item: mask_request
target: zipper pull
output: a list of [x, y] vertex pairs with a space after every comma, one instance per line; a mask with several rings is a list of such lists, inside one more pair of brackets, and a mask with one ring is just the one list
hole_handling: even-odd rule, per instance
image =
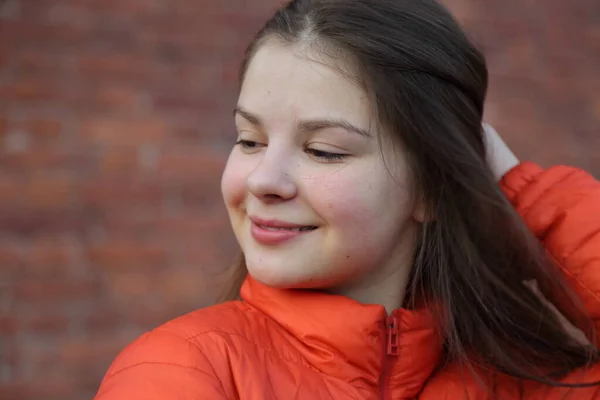
[[388, 318], [387, 323], [387, 337], [388, 341], [387, 346], [387, 354], [390, 355], [395, 356], [399, 355], [399, 341], [398, 334], [399, 336], [397, 318], [392, 316]]

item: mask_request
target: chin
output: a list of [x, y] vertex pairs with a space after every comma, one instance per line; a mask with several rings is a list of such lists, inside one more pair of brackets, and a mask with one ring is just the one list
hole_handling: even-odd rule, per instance
[[289, 276], [276, 272], [270, 271], [266, 271], [262, 268], [257, 270], [248, 266], [248, 271], [252, 278], [261, 283], [267, 286], [275, 288], [284, 289], [290, 289], [297, 288], [299, 282], [297, 278]]
[[320, 276], [316, 273], [311, 273], [308, 271], [304, 274], [295, 274], [290, 271], [273, 270], [262, 268], [253, 268], [248, 265], [248, 271], [252, 278], [261, 283], [272, 288], [285, 289], [326, 289], [341, 284], [340, 279], [326, 279]]
[[253, 266], [251, 262], [246, 265], [250, 276], [257, 281], [267, 286], [275, 288], [286, 289], [293, 289], [302, 287], [307, 281], [306, 277], [300, 276], [289, 271], [282, 271], [281, 268], [265, 268], [264, 264], [259, 267]]

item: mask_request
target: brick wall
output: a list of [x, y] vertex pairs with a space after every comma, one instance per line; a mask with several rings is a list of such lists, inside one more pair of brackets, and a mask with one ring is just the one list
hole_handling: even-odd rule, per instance
[[[0, 399], [91, 399], [104, 372], [118, 351], [141, 332], [182, 313], [211, 303], [224, 279], [224, 269], [235, 247], [218, 194], [219, 175], [233, 139], [231, 111], [235, 96], [235, 79], [240, 55], [251, 34], [279, 1], [215, 0], [0, 0]], [[595, 0], [494, 1], [448, 0], [449, 4], [487, 55], [492, 76], [487, 116], [522, 156], [546, 165], [557, 162], [576, 164], [600, 175], [600, 4]]]

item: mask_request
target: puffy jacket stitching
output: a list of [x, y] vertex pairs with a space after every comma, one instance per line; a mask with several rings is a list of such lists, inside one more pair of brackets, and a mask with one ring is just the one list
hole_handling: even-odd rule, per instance
[[[197, 344], [192, 342], [184, 337], [174, 332], [164, 329], [156, 329], [150, 332], [152, 333], [163, 332], [182, 340], [190, 344], [194, 345], [201, 354], [206, 358], [207, 362], [206, 364], [209, 365], [213, 373], [212, 377], [216, 379], [220, 384], [221, 390], [225, 396], [225, 391], [223, 382], [215, 371], [214, 367], [204, 352]], [[142, 361], [122, 368], [110, 374], [111, 379], [117, 374], [122, 372], [128, 369], [141, 365], [162, 365], [175, 366], [188, 369], [195, 370], [209, 376], [212, 376], [202, 369], [177, 363], [171, 362]]]
[[[574, 175], [575, 175], [580, 171], [576, 170], [575, 171], [571, 171], [550, 184], [536, 197], [538, 198], [542, 198], [556, 186], [562, 184], [566, 180], [570, 179]], [[532, 211], [538, 204], [534, 201], [526, 208], [522, 210], [523, 219], [527, 221], [529, 216]], [[529, 185], [523, 187], [520, 192], [517, 196], [516, 203], [518, 203], [524, 191], [527, 190], [528, 186], [535, 184], [539, 180], [539, 176], [538, 179], [530, 181]], [[565, 210], [561, 210], [564, 212]]]
[[[193, 344], [197, 347], [200, 348], [199, 344], [193, 340], [199, 337], [199, 336], [208, 335], [215, 333], [218, 334], [222, 334], [230, 336], [234, 336], [242, 339], [258, 348], [275, 356], [283, 361], [289, 362], [307, 367], [316, 371], [320, 373], [317, 369], [307, 364], [291, 359], [285, 357], [277, 352], [271, 347], [266, 347], [261, 345], [261, 344], [251, 340], [247, 336], [237, 333], [218, 330], [208, 330], [189, 337], [186, 340]], [[175, 334], [174, 333], [169, 331], [169, 333]], [[178, 337], [183, 338], [182, 335]]]
[[[238, 337], [285, 362], [287, 362], [302, 366], [323, 376], [338, 379], [344, 382], [350, 383], [341, 379], [329, 376], [316, 368], [307, 363], [288, 358], [284, 356], [271, 347], [266, 347], [252, 340], [246, 336], [235, 332], [213, 329], [203, 331], [189, 336], [187, 335], [184, 336], [163, 326], [156, 329], [155, 331], [162, 332], [166, 332], [172, 335], [189, 342], [199, 349], [204, 355], [204, 353], [198, 343], [193, 340], [200, 336], [213, 333]], [[241, 302], [245, 307], [247, 311], [252, 311], [259, 317], [265, 320], [269, 323], [274, 323], [280, 328], [286, 330], [283, 327], [260, 311], [244, 302]], [[336, 353], [336, 356], [343, 359], [340, 355]]]
[[580, 278], [567, 268], [561, 265], [560, 268], [563, 272], [573, 280], [582, 288], [593, 298], [598, 302], [600, 303], [600, 296], [594, 291], [584, 284]]
[[[326, 383], [326, 378], [333, 379], [338, 379], [320, 372], [317, 374], [319, 374], [324, 385], [330, 397], [333, 399], [335, 398]], [[343, 382], [352, 387], [355, 391], [360, 393], [362, 391], [357, 387], [356, 387], [349, 382], [339, 379]], [[346, 394], [350, 395], [354, 400], [358, 400], [359, 398], [355, 396], [355, 394], [354, 393], [350, 393], [346, 390], [342, 388]]]
[[[531, 186], [537, 183], [542, 179], [552, 170], [551, 174], [557, 174], [558, 181], [551, 182], [550, 186], [563, 182], [566, 173], [567, 177], [574, 173], [581, 172], [579, 169], [569, 166], [561, 165], [554, 166], [548, 169], [543, 169], [536, 164], [531, 162], [524, 162], [506, 174], [498, 181], [501, 187], [506, 196], [514, 205], [521, 196], [521, 194]], [[529, 168], [530, 165], [535, 167], [535, 171]], [[517, 174], [517, 177], [512, 177], [513, 174]]]
[[[212, 375], [204, 370], [200, 368], [181, 364], [172, 362], [145, 361], [142, 361], [137, 363], [128, 365], [118, 370], [113, 372], [109, 377], [111, 378], [129, 369], [142, 365], [157, 365], [174, 366], [183, 368], [188, 369], [195, 370], [209, 376], [216, 377], [216, 375]], [[214, 369], [211, 364], [211, 368], [214, 373]]]
[[595, 237], [600, 237], [600, 226], [598, 229], [594, 230], [579, 241], [578, 245], [573, 249], [569, 252], [567, 252], [561, 257], [565, 262], [566, 263], [569, 258], [574, 254], [578, 253], [580, 249], [584, 246], [591, 240], [595, 240], [597, 238]]
[[[578, 249], [576, 249], [560, 257], [559, 264], [560, 269], [567, 275], [570, 277], [581, 287], [597, 301], [600, 303], [600, 296], [586, 285], [582, 282], [580, 278], [564, 265], [569, 261], [567, 259]], [[577, 175], [582, 171], [575, 169], [564, 175], [558, 180], [549, 185], [538, 197], [541, 198], [547, 194], [556, 185], [560, 185], [565, 181], [572, 178], [575, 175]], [[531, 206], [522, 211], [524, 220], [527, 220], [531, 211], [536, 205], [535, 201]], [[565, 209], [560, 212], [564, 214], [569, 210]], [[544, 241], [544, 238], [539, 238], [539, 240]], [[525, 191], [525, 187], [521, 189]], [[570, 209], [574, 207], [573, 206], [568, 208]], [[582, 244], [577, 248], [580, 248]]]
[[[538, 179], [539, 175], [543, 173], [543, 169], [542, 171], [537, 171], [534, 173], [530, 171], [522, 172], [521, 173], [516, 181], [509, 181], [508, 176], [512, 172], [510, 171], [504, 176], [500, 180], [500, 187], [504, 190], [506, 195], [509, 199], [513, 199], [519, 196], [519, 193], [526, 188], [532, 183]], [[520, 171], [527, 168], [526, 167], [522, 167]], [[528, 163], [524, 163], [521, 165], [528, 165]]]
[[[270, 347], [265, 347], [258, 343], [251, 340], [247, 337], [238, 333], [216, 330], [209, 330], [190, 336], [186, 338], [177, 334], [177, 333], [163, 329], [160, 331], [165, 331], [189, 342], [198, 348], [204, 355], [204, 353], [198, 343], [192, 340], [201, 336], [213, 333], [223, 334], [230, 336], [234, 336], [242, 339], [261, 350], [266, 352], [278, 359], [284, 363], [290, 363], [310, 370], [318, 375], [322, 380], [329, 379], [337, 380], [349, 385], [355, 390], [360, 391], [359, 388], [355, 387], [351, 382], [326, 374], [316, 368], [305, 362], [295, 360], [285, 357]], [[358, 398], [353, 395], [354, 400]], [[345, 393], [349, 393], [346, 389]]]
[[[243, 302], [246, 306], [248, 311], [253, 313], [267, 323], [276, 325], [280, 329], [287, 333], [285, 334], [290, 334], [286, 328], [260, 310], [253, 306]], [[330, 348], [331, 352], [337, 357], [347, 362], [346, 358], [335, 349]], [[249, 342], [253, 342], [252, 341], [246, 338]], [[319, 372], [321, 371], [316, 370]], [[263, 346], [258, 346], [261, 347]], [[315, 367], [310, 367], [313, 368]]]

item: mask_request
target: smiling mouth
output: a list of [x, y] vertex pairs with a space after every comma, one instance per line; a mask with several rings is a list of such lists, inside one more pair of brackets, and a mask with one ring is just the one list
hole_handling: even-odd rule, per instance
[[315, 226], [311, 226], [292, 228], [273, 227], [257, 224], [258, 227], [262, 229], [275, 232], [278, 231], [305, 232], [310, 231], [317, 229], [317, 227]]

